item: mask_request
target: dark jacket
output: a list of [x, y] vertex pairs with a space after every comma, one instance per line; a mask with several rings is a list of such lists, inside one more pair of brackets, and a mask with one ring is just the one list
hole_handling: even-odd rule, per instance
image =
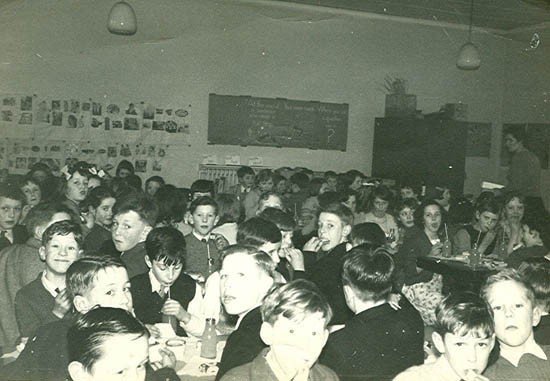
[[12, 230], [13, 238], [13, 242], [11, 242], [5, 237], [1, 236], [0, 239], [0, 250], [4, 249], [4, 248], [13, 244], [20, 244], [25, 243], [28, 238], [28, 233], [25, 227], [21, 225], [15, 225]]
[[[135, 315], [142, 322], [148, 324], [153, 324], [162, 322], [162, 315], [161, 310], [166, 299], [161, 297], [157, 292], [153, 292], [149, 275], [149, 272], [135, 276], [131, 280], [131, 290]], [[181, 273], [170, 289], [170, 295], [171, 299], [178, 301], [184, 309], [188, 309], [189, 302], [194, 298], [196, 290], [196, 283], [188, 274]], [[186, 332], [179, 325], [177, 335], [186, 335]]]
[[338, 245], [307, 269], [306, 278], [315, 283], [327, 298], [333, 310], [333, 316], [331, 324], [344, 324], [347, 320], [353, 316], [353, 313], [348, 307], [345, 301], [341, 276], [344, 257], [346, 253], [346, 242]]
[[427, 256], [430, 252], [432, 245], [430, 241], [423, 230], [416, 227], [410, 230], [410, 234], [407, 235], [402, 246], [399, 250], [395, 258], [395, 261], [397, 269], [398, 286], [399, 290], [403, 284], [408, 285], [412, 285], [418, 283], [427, 282], [431, 280], [433, 276], [432, 272], [425, 270], [417, 271], [417, 266], [416, 262], [418, 257]]
[[[69, 329], [78, 316], [77, 314], [71, 314], [62, 319], [40, 327], [35, 337], [29, 340], [25, 348], [16, 361], [0, 368], [0, 380], [13, 381], [60, 381], [69, 379], [67, 368], [69, 363], [69, 359], [67, 343], [67, 334]], [[146, 381], [179, 381], [179, 378], [173, 369], [165, 368], [154, 371], [148, 365], [146, 376]]]
[[110, 231], [103, 227], [97, 224], [95, 224], [85, 238], [82, 247], [85, 252], [91, 254], [98, 252], [101, 248], [104, 243], [112, 239], [112, 235]]
[[347, 322], [344, 328], [331, 334], [321, 355], [320, 362], [334, 370], [339, 376], [341, 380], [390, 380], [402, 371], [413, 365], [423, 364], [423, 349], [424, 327], [420, 315], [406, 299], [402, 298], [400, 304], [402, 308], [394, 311], [387, 303], [364, 311], [356, 315]]
[[17, 323], [21, 337], [33, 337], [39, 327], [46, 324], [60, 319], [52, 312], [55, 305], [55, 298], [47, 291], [42, 282], [42, 273], [36, 279], [17, 292], [15, 300], [15, 308]]
[[229, 336], [224, 349], [219, 366], [219, 370], [215, 379], [218, 380], [229, 370], [241, 365], [251, 362], [266, 346], [260, 337], [260, 332], [262, 321], [260, 307], [257, 307], [246, 314], [240, 323], [239, 328]]

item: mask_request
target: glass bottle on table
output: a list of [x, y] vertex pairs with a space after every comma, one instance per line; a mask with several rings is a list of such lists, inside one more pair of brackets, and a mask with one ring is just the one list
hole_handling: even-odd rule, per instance
[[[177, 317], [173, 315], [163, 314], [162, 317], [162, 322], [170, 324], [174, 333], [176, 336], [179, 323], [178, 322]], [[170, 299], [170, 289], [171, 288], [167, 287], [164, 291], [165, 298], [165, 302]]]
[[445, 239], [443, 243], [441, 255], [444, 257], [448, 258], [452, 256], [452, 248], [448, 233], [447, 224], [445, 223], [444, 225]]
[[217, 354], [217, 336], [215, 326], [215, 319], [211, 318], [207, 318], [204, 331], [202, 335], [201, 351], [200, 356], [204, 358], [211, 359], [215, 359]]
[[475, 269], [475, 268], [479, 267], [479, 266], [481, 262], [481, 254], [478, 248], [478, 247], [477, 243], [474, 243], [471, 250], [469, 260], [470, 258], [470, 266]]

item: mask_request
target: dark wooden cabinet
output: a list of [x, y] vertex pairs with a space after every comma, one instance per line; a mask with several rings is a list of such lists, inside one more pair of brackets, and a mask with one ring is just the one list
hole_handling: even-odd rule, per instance
[[443, 185], [460, 194], [463, 192], [465, 176], [465, 164], [468, 123], [451, 120], [417, 119], [377, 118], [375, 122], [372, 176], [393, 179], [399, 182], [412, 182], [418, 185], [423, 183], [427, 185]]

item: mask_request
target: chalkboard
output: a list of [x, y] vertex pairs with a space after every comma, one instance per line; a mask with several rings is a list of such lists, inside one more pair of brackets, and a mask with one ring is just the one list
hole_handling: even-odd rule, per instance
[[279, 98], [264, 98], [245, 96], [222, 95], [209, 94], [208, 144], [242, 145], [304, 148], [346, 151], [347, 139], [348, 113], [349, 104], [341, 104], [294, 100]]

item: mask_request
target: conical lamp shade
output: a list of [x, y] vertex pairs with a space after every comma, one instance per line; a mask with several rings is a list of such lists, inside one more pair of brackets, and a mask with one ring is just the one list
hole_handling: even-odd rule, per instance
[[108, 24], [108, 29], [111, 33], [115, 34], [126, 35], [132, 35], [136, 33], [137, 29], [137, 22], [136, 15], [132, 7], [127, 3], [123, 1], [115, 3], [112, 8], [109, 15]]
[[466, 70], [475, 70], [479, 68], [481, 63], [480, 55], [478, 50], [476, 46], [471, 42], [467, 42], [461, 47], [457, 61], [456, 65], [459, 69]]

